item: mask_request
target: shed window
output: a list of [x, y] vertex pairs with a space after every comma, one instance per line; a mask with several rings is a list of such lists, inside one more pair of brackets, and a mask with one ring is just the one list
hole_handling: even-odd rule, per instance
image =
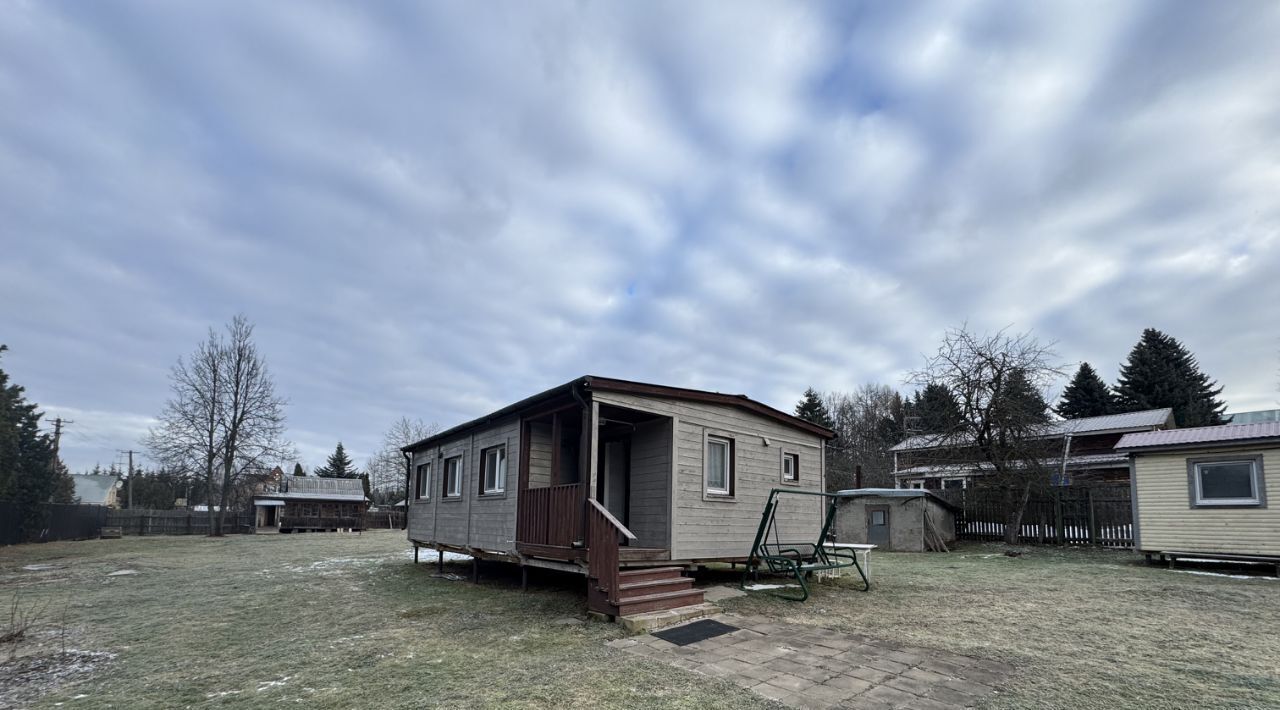
[[869, 511], [870, 513], [870, 525], [881, 526], [887, 525], [887, 511], [879, 509], [873, 509]]
[[484, 450], [482, 454], [483, 469], [482, 486], [481, 494], [497, 494], [505, 492], [506, 466], [506, 447], [504, 445]]
[[732, 495], [733, 485], [733, 440], [719, 437], [708, 437], [706, 447], [706, 490], [708, 494], [725, 496]]
[[795, 453], [790, 453], [784, 452], [782, 455], [781, 479], [785, 482], [798, 482], [799, 478], [799, 455]]
[[431, 487], [431, 463], [425, 463], [417, 466], [416, 490], [415, 497], [421, 500], [429, 500]]
[[1192, 490], [1194, 503], [1198, 506], [1256, 506], [1262, 504], [1260, 467], [1257, 459], [1243, 459], [1241, 460], [1201, 461], [1193, 463], [1192, 480]]
[[457, 456], [444, 460], [443, 491], [444, 496], [455, 498], [461, 496], [461, 456]]

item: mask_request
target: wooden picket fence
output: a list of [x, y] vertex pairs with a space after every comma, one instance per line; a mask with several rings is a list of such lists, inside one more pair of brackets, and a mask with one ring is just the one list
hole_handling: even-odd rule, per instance
[[[1092, 545], [1116, 548], [1133, 547], [1133, 526], [1130, 487], [1126, 484], [1054, 488], [1048, 495], [1035, 496], [1028, 502], [1021, 525], [1021, 541], [1027, 543], [1070, 545]], [[956, 532], [960, 539], [983, 540], [1003, 540], [1007, 517], [1002, 491], [990, 489], [971, 488], [959, 490], [936, 491], [964, 510], [956, 518]]]
[[[186, 510], [171, 510], [113, 509], [108, 511], [104, 525], [108, 527], [119, 527], [122, 535], [207, 535], [210, 531], [208, 513]], [[254, 532], [254, 515], [250, 513], [238, 513], [228, 512], [223, 521], [223, 533], [228, 534], [245, 534]]]

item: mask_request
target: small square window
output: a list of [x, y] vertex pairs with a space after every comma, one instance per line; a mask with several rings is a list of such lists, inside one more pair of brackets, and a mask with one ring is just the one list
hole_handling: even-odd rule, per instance
[[444, 460], [443, 487], [443, 496], [450, 498], [456, 498], [461, 496], [461, 464], [462, 460], [461, 456], [455, 456]]
[[781, 478], [783, 482], [799, 482], [799, 455], [795, 453], [782, 452], [782, 461]]
[[481, 494], [502, 494], [505, 490], [506, 466], [506, 445], [487, 449], [482, 453], [483, 471]]
[[431, 487], [431, 463], [425, 463], [417, 466], [416, 489], [415, 498], [421, 500], [429, 500]]
[[875, 526], [883, 526], [887, 524], [887, 511], [881, 510], [871, 510], [870, 513], [871, 518], [870, 523]]
[[1204, 461], [1193, 462], [1191, 471], [1193, 503], [1197, 506], [1262, 506], [1260, 464], [1258, 459], [1242, 459], [1238, 460]]

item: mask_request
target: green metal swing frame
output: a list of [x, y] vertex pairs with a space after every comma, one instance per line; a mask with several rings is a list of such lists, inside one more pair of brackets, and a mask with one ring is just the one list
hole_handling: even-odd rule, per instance
[[[793, 601], [804, 601], [810, 596], [807, 580], [813, 572], [853, 567], [858, 571], [863, 583], [862, 591], [869, 591], [870, 583], [854, 552], [826, 548], [825, 543], [836, 514], [838, 501], [844, 496], [838, 494], [774, 488], [769, 494], [739, 587], [745, 589], [750, 577], [758, 579], [760, 568], [765, 566], [771, 574], [793, 577], [800, 587], [799, 597], [782, 591], [775, 593], [777, 597]], [[806, 496], [819, 497], [826, 500], [826, 510], [821, 530], [816, 541], [785, 542], [780, 540], [775, 518], [780, 496]], [[771, 533], [774, 541], [768, 541]]]

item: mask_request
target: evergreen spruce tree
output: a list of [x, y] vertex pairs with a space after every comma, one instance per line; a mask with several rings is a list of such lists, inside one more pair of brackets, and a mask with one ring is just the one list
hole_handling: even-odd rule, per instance
[[1015, 431], [1019, 428], [1048, 422], [1050, 408], [1041, 391], [1031, 383], [1024, 371], [1014, 370], [1005, 381], [997, 394], [997, 398], [993, 408], [994, 419], [999, 425]]
[[[26, 400], [23, 387], [10, 383], [7, 373], [0, 369], [0, 498], [18, 503], [19, 526], [25, 538], [44, 526], [45, 512], [41, 506], [46, 503], [68, 501], [73, 494], [73, 487], [65, 466], [55, 458], [52, 437], [39, 431], [39, 421], [43, 415], [37, 410], [37, 405]], [[0, 344], [0, 354], [8, 349]]]
[[1226, 406], [1218, 397], [1223, 389], [1201, 371], [1195, 357], [1176, 339], [1154, 328], [1147, 328], [1121, 368], [1115, 392], [1120, 411], [1137, 411], [1171, 406], [1178, 427], [1189, 427], [1216, 425], [1224, 422], [1223, 414]]
[[1063, 392], [1061, 400], [1055, 409], [1056, 413], [1067, 419], [1100, 416], [1116, 413], [1117, 407], [1114, 394], [1089, 363], [1083, 362]]
[[805, 391], [802, 399], [796, 404], [795, 415], [800, 418], [827, 428], [832, 428], [833, 424], [831, 416], [817, 391], [811, 387]]
[[293, 471], [293, 476], [300, 477], [305, 477], [306, 474], [300, 463], [295, 463]]
[[352, 460], [346, 453], [343, 444], [339, 441], [333, 454], [328, 457], [325, 466], [315, 469], [315, 475], [320, 477], [343, 478], [355, 478], [360, 475]]
[[953, 430], [961, 420], [961, 414], [954, 394], [943, 384], [929, 383], [923, 389], [916, 392], [911, 401], [907, 402], [905, 407], [909, 430], [920, 433], [941, 433]]

